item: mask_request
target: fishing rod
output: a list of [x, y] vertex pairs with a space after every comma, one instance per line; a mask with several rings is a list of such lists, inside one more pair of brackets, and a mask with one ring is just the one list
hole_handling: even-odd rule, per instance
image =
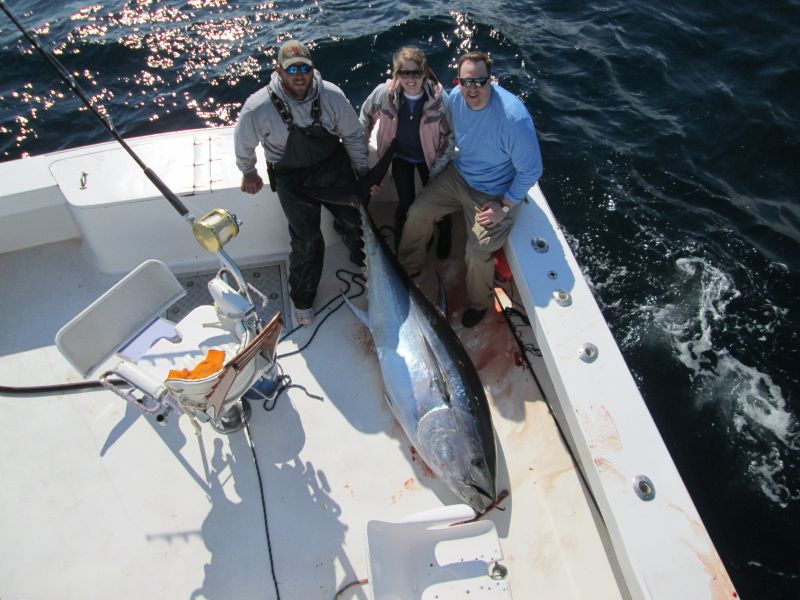
[[147, 166], [116, 130], [109, 115], [98, 110], [74, 78], [66, 69], [61, 62], [42, 46], [35, 34], [28, 30], [13, 13], [4, 0], [0, 0], [0, 8], [67, 85], [74, 92], [140, 167], [145, 175], [180, 215], [191, 225], [195, 239], [207, 251], [216, 254], [224, 269], [232, 275], [238, 286], [241, 294], [252, 303], [247, 284], [240, 270], [222, 247], [239, 233], [240, 222], [235, 215], [224, 209], [214, 209], [198, 219], [193, 216], [177, 196], [151, 168]]
[[112, 122], [110, 116], [102, 114], [94, 105], [74, 78], [66, 69], [60, 61], [41, 45], [35, 34], [27, 30], [6, 4], [5, 0], [0, 0], [0, 8], [9, 18], [30, 43], [99, 120], [103, 125], [135, 161], [140, 167], [148, 178], [181, 216], [190, 221], [194, 221], [187, 208], [174, 193], [152, 169], [148, 167], [126, 142], [117, 131]]

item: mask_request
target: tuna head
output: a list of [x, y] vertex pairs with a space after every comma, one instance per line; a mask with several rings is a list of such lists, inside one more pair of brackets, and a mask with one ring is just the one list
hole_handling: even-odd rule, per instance
[[465, 410], [456, 406], [447, 406], [434, 409], [425, 414], [419, 422], [417, 446], [417, 451], [438, 478], [464, 501], [478, 512], [485, 510], [496, 498], [495, 483], [496, 459], [494, 449], [494, 440], [484, 440], [472, 416]]

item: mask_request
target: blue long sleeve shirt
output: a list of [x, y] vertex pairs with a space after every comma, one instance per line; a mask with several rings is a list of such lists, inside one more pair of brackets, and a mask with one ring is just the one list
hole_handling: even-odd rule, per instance
[[542, 174], [543, 169], [542, 160], [533, 120], [525, 106], [517, 97], [498, 85], [493, 85], [491, 100], [483, 110], [473, 110], [467, 104], [457, 86], [448, 94], [457, 150], [455, 166], [470, 186], [482, 192], [493, 195], [502, 195], [515, 204], [520, 202]]

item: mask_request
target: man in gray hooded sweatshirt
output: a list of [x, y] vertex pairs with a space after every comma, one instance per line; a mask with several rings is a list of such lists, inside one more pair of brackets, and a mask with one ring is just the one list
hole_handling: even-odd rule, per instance
[[276, 192], [288, 221], [291, 240], [289, 267], [290, 295], [295, 307], [295, 316], [300, 324], [311, 325], [314, 316], [313, 303], [321, 276], [325, 246], [320, 227], [321, 203], [334, 216], [334, 228], [339, 232], [350, 252], [350, 260], [357, 264], [364, 264], [359, 214], [355, 208], [321, 202], [302, 193], [302, 187], [347, 187], [368, 171], [367, 140], [357, 115], [342, 91], [335, 85], [323, 79], [314, 66], [309, 50], [305, 45], [293, 40], [282, 44], [270, 83], [249, 97], [242, 108], [235, 130], [234, 140], [237, 166], [243, 173], [241, 191], [252, 194], [259, 193], [264, 182], [257, 172], [255, 148], [260, 143], [265, 150], [271, 185]]

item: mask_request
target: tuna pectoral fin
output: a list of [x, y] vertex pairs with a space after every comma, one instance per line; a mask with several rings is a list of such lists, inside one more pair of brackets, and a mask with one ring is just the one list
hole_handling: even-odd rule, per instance
[[360, 308], [356, 307], [344, 293], [341, 293], [342, 297], [347, 305], [350, 309], [356, 318], [364, 325], [368, 328], [371, 327], [368, 314]]
[[451, 396], [450, 391], [447, 385], [447, 381], [443, 374], [438, 360], [427, 339], [423, 336], [422, 338], [423, 342], [421, 350], [423, 361], [427, 367], [430, 378], [430, 386], [438, 390], [440, 399], [447, 405], [451, 406]]

